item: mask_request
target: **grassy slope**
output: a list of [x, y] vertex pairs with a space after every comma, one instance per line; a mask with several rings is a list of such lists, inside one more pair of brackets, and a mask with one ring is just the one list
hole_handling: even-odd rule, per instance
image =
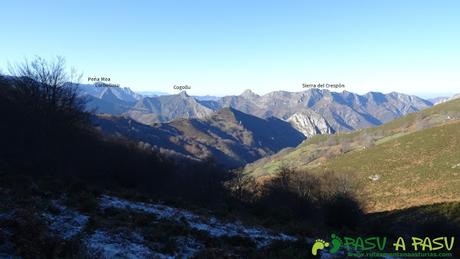
[[[260, 176], [269, 175], [277, 171], [280, 165], [285, 164], [295, 168], [314, 168], [326, 161], [328, 156], [323, 153], [329, 153], [329, 158], [334, 156], [341, 155], [345, 152], [353, 152], [364, 148], [363, 139], [369, 136], [375, 139], [375, 144], [380, 145], [392, 139], [395, 139], [428, 127], [434, 127], [452, 121], [452, 118], [460, 118], [460, 99], [447, 102], [422, 111], [418, 113], [413, 113], [380, 126], [357, 131], [350, 133], [341, 133], [333, 135], [317, 135], [305, 141], [296, 148], [280, 152], [272, 156], [264, 158], [247, 165], [245, 169], [246, 173], [256, 176]], [[346, 143], [347, 147], [344, 151], [343, 144]]]
[[[246, 173], [259, 177], [270, 176], [283, 164], [299, 169], [307, 169], [315, 171], [334, 170], [338, 172], [356, 173], [363, 188], [363, 196], [368, 203], [368, 210], [377, 211], [460, 199], [458, 193], [460, 189], [460, 167], [451, 168], [460, 162], [460, 121], [460, 100], [449, 101], [418, 113], [414, 113], [380, 126], [359, 131], [328, 136], [316, 136], [306, 141], [297, 147], [254, 162], [245, 167]], [[371, 137], [374, 144], [364, 149], [366, 137]], [[380, 179], [374, 182], [368, 178], [372, 175], [379, 175]]]
[[[456, 166], [460, 161], [460, 121], [420, 131], [397, 138], [364, 150], [348, 153], [330, 160], [316, 169], [322, 171], [331, 170], [339, 172], [353, 172], [357, 174], [357, 178], [363, 187], [362, 195], [369, 204], [368, 210], [388, 210], [417, 205], [430, 204], [438, 202], [460, 200], [460, 166]], [[372, 181], [368, 178], [373, 175], [379, 175], [379, 180]]]

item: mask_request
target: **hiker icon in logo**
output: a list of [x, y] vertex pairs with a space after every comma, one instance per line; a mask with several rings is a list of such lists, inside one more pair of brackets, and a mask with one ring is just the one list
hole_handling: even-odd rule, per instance
[[332, 241], [331, 239], [332, 246], [329, 251], [329, 253], [334, 254], [338, 251], [342, 244], [342, 242], [341, 238], [334, 234], [331, 235]]
[[324, 248], [329, 246], [330, 244], [327, 242], [321, 239], [317, 239], [313, 245], [312, 249], [312, 253], [313, 255], [317, 255], [317, 251], [319, 250], [323, 250]]
[[[313, 253], [311, 254], [316, 256], [318, 254], [318, 250], [322, 250], [330, 246], [330, 243], [325, 241], [321, 239], [317, 239], [313, 245], [311, 252]], [[342, 242], [341, 238], [334, 234], [331, 235], [332, 241], [331, 240], [332, 246], [328, 252], [332, 254], [334, 254], [338, 251], [342, 244]]]

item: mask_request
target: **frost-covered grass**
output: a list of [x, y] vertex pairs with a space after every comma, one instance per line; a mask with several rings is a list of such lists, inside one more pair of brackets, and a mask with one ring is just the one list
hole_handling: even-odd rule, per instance
[[149, 248], [145, 246], [143, 237], [136, 233], [134, 233], [127, 235], [114, 234], [98, 230], [86, 239], [85, 242], [89, 254], [96, 257], [109, 258], [173, 258], [170, 256], [158, 253], [153, 253]]
[[[186, 225], [186, 227], [197, 232], [193, 233], [202, 233], [210, 238], [237, 238], [242, 240], [249, 239], [256, 244], [259, 249], [271, 244], [274, 240], [289, 241], [295, 240], [295, 238], [284, 234], [277, 234], [263, 228], [245, 226], [239, 222], [235, 223], [224, 222], [214, 217], [207, 217], [198, 215], [187, 210], [180, 209], [158, 204], [147, 203], [130, 201], [110, 196], [102, 196], [99, 200], [100, 209], [116, 209], [128, 214], [142, 213], [146, 215], [151, 215], [151, 221], [154, 226], [163, 222], [174, 222], [180, 225]], [[168, 236], [173, 239], [175, 244], [174, 251], [166, 251], [161, 249], [164, 244], [156, 243], [157, 241], [148, 240], [141, 233], [134, 229], [119, 228], [105, 230], [98, 228], [85, 239], [84, 243], [88, 250], [89, 254], [99, 257], [106, 258], [120, 257], [125, 258], [190, 258], [200, 253], [207, 246], [200, 239], [200, 234], [196, 237], [190, 234], [191, 232], [178, 233], [173, 231]]]
[[[0, 213], [0, 221], [6, 222], [14, 235], [27, 236], [27, 240], [19, 244], [5, 229], [0, 229], [0, 258], [7, 258], [12, 254], [24, 255], [27, 259], [36, 255], [59, 256], [78, 256], [94, 258], [183, 258], [224, 256], [246, 256], [268, 251], [274, 246], [276, 241], [283, 242], [287, 247], [297, 239], [291, 236], [274, 232], [265, 228], [246, 225], [239, 222], [227, 222], [212, 216], [199, 215], [191, 211], [154, 203], [135, 202], [111, 196], [100, 196], [97, 200], [97, 208], [92, 211], [81, 212], [82, 208], [73, 206], [69, 201], [66, 195], [50, 200], [41, 200], [38, 206], [32, 210], [22, 210], [17, 218], [14, 210], [6, 210]], [[41, 243], [35, 243], [37, 235], [45, 241]], [[21, 224], [18, 229], [15, 222], [19, 220]], [[32, 252], [30, 243], [36, 246]], [[6, 245], [5, 240], [12, 241]], [[47, 250], [48, 245], [53, 248]]]
[[224, 222], [214, 217], [203, 217], [186, 210], [174, 208], [163, 205], [153, 204], [138, 202], [134, 202], [110, 196], [102, 196], [100, 200], [100, 207], [105, 208], [130, 209], [154, 215], [156, 219], [164, 219], [166, 218], [172, 220], [186, 222], [190, 228], [204, 232], [213, 237], [237, 237], [248, 238], [255, 242], [259, 248], [267, 246], [276, 240], [287, 241], [294, 241], [296, 238], [284, 234], [274, 233], [266, 229], [259, 227], [254, 227], [246, 226], [238, 222]]
[[52, 201], [53, 207], [57, 209], [57, 213], [43, 213], [42, 215], [48, 224], [49, 228], [63, 239], [67, 240], [71, 238], [80, 233], [88, 221], [89, 217], [80, 213], [77, 211], [66, 207], [62, 205], [56, 201]]

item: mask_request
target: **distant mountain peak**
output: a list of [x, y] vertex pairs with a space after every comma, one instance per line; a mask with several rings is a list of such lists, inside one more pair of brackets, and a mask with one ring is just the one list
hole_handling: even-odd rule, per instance
[[112, 101], [119, 100], [119, 98], [112, 92], [111, 88], [106, 88], [101, 94], [100, 99], [109, 100], [107, 101]]
[[330, 93], [330, 91], [326, 89], [312, 88], [311, 88], [306, 91], [308, 92], [314, 93], [316, 94], [320, 94], [324, 95], [325, 94]]
[[182, 97], [190, 97], [187, 93], [186, 91], [181, 91], [178, 95]]
[[[372, 91], [370, 92], [368, 92], [365, 96], [369, 97], [370, 99], [371, 100], [378, 104], [383, 103], [388, 101], [387, 96], [384, 94], [380, 92], [376, 92]], [[392, 94], [388, 94], [391, 96], [395, 96], [396, 95]], [[399, 96], [396, 96], [397, 97], [395, 98], [399, 98]]]
[[259, 97], [259, 95], [258, 95], [249, 89], [246, 89], [240, 96], [244, 97], [249, 98]]

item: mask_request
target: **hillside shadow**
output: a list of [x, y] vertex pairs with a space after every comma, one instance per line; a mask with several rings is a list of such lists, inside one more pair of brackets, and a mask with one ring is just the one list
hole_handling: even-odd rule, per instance
[[419, 206], [403, 209], [391, 211], [367, 214], [361, 228], [364, 233], [359, 234], [366, 234], [370, 236], [386, 236], [395, 239], [399, 237], [411, 238], [416, 237], [423, 238], [428, 237], [432, 239], [439, 237], [455, 237], [455, 243], [452, 252], [455, 258], [460, 255], [460, 245], [457, 240], [460, 235], [460, 202], [448, 202], [429, 205]]

